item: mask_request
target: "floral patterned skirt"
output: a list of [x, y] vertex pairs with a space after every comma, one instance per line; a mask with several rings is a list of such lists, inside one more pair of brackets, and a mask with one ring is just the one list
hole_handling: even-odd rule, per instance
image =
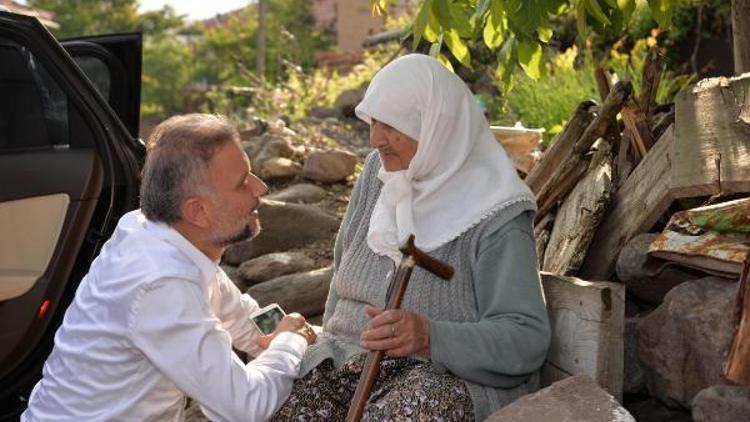
[[[362, 421], [473, 421], [473, 407], [470, 395], [463, 381], [451, 374], [434, 372], [430, 363], [408, 358], [383, 358], [379, 375], [363, 414]], [[273, 419], [277, 421], [344, 421], [362, 371], [366, 353], [351, 358], [341, 369], [335, 369], [331, 361], [326, 360], [304, 377], [296, 381], [290, 397]]]

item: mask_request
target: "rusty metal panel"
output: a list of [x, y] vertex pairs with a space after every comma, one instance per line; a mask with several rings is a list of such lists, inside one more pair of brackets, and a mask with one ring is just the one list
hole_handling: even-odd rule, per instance
[[650, 245], [649, 252], [653, 256], [682, 263], [688, 266], [710, 270], [739, 274], [744, 260], [750, 250], [750, 199], [742, 199], [679, 212], [674, 214], [664, 230]]

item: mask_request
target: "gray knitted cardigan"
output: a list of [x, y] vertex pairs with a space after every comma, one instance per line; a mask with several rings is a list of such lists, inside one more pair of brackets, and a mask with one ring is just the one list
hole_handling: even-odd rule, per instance
[[[431, 361], [436, 372], [449, 371], [464, 379], [472, 398], [476, 420], [482, 420], [495, 410], [538, 388], [538, 369], [544, 360], [549, 342], [549, 325], [538, 276], [531, 224], [535, 204], [520, 200], [487, 217], [452, 241], [430, 252], [431, 256], [449, 263], [455, 268], [455, 275], [450, 282], [439, 279], [418, 267], [414, 270], [402, 304], [404, 308], [430, 318]], [[324, 330], [315, 345], [310, 346], [302, 361], [301, 377], [325, 359], [332, 359], [335, 367], [340, 368], [351, 356], [364, 352], [359, 346], [359, 335], [369, 319], [363, 310], [366, 303], [384, 307], [386, 290], [395, 266], [391, 259], [374, 254], [367, 245], [366, 239], [370, 216], [382, 185], [376, 177], [381, 164], [377, 152], [369, 155], [353, 192], [349, 206], [336, 241], [333, 278], [323, 320]]]

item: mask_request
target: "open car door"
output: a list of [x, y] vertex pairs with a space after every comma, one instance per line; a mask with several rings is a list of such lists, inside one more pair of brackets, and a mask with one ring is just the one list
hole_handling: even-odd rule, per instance
[[145, 150], [137, 139], [140, 84], [140, 36], [136, 34], [73, 40], [68, 46], [70, 53], [34, 18], [0, 11], [0, 409], [16, 413], [13, 404], [31, 388], [41, 375], [41, 368], [52, 347], [54, 335], [82, 277], [86, 273], [102, 242], [108, 238], [121, 215], [137, 206], [138, 175]]

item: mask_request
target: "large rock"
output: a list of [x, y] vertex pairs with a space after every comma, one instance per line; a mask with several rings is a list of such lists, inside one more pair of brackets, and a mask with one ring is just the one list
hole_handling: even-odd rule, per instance
[[313, 184], [305, 183], [300, 184], [296, 184], [276, 193], [265, 196], [266, 199], [277, 201], [292, 203], [315, 203], [320, 201], [325, 198], [327, 194], [326, 190]]
[[551, 421], [560, 422], [635, 422], [634, 418], [610, 395], [589, 378], [585, 376], [573, 376], [557, 382], [535, 393], [523, 397], [496, 412], [489, 417], [485, 422], [547, 422]]
[[334, 239], [340, 223], [337, 218], [326, 213], [316, 206], [300, 204], [293, 204], [263, 199], [259, 208], [260, 221], [263, 228], [258, 236], [249, 240], [230, 245], [225, 252], [223, 258], [226, 264], [238, 265], [247, 260], [266, 254], [302, 247], [318, 241]]
[[735, 386], [721, 385], [708, 387], [697, 394], [694, 399], [692, 405], [692, 417], [695, 422], [731, 422], [750, 421], [750, 387], [742, 386]]
[[260, 166], [259, 173], [260, 176], [265, 179], [269, 179], [290, 178], [299, 175], [302, 171], [302, 166], [299, 164], [287, 158], [275, 157], [263, 161]]
[[663, 304], [638, 323], [638, 350], [644, 370], [649, 393], [669, 405], [680, 405], [688, 408], [695, 395], [703, 389], [713, 385], [725, 384], [721, 374], [726, 355], [732, 340], [732, 332], [734, 325], [733, 311], [736, 298], [737, 284], [717, 277], [707, 277], [702, 279], [686, 282], [672, 289], [666, 296]]
[[689, 411], [682, 408], [669, 408], [659, 401], [652, 398], [647, 399], [634, 402], [630, 402], [625, 405], [628, 410], [638, 422], [693, 422]]
[[366, 89], [358, 88], [356, 89], [351, 89], [341, 92], [335, 101], [334, 106], [339, 112], [342, 115], [348, 117], [355, 117], [355, 108], [364, 98]]
[[663, 261], [648, 257], [648, 247], [659, 234], [646, 233], [636, 236], [627, 243], [620, 253], [616, 265], [616, 272], [618, 279], [626, 285], [628, 293], [647, 303], [656, 306], [660, 304], [667, 293], [676, 286], [686, 281], [703, 278], [706, 274], [673, 264], [667, 264]]
[[302, 174], [305, 178], [326, 183], [338, 182], [344, 180], [349, 176], [353, 174], [358, 160], [356, 155], [350, 152], [342, 150], [332, 150], [330, 151], [317, 151], [310, 154], [305, 161]]
[[282, 276], [250, 287], [247, 292], [263, 306], [273, 303], [278, 303], [287, 313], [297, 312], [306, 317], [318, 315], [323, 313], [332, 275], [331, 266], [304, 273], [299, 273]]
[[315, 267], [315, 262], [309, 257], [301, 252], [279, 252], [265, 255], [246, 261], [240, 265], [237, 271], [237, 275], [248, 282], [248, 286], [252, 285], [288, 274], [311, 270]]
[[623, 388], [623, 393], [640, 393], [645, 387], [645, 382], [643, 368], [638, 353], [638, 343], [637, 330], [638, 318], [625, 318], [624, 339], [624, 365]]

